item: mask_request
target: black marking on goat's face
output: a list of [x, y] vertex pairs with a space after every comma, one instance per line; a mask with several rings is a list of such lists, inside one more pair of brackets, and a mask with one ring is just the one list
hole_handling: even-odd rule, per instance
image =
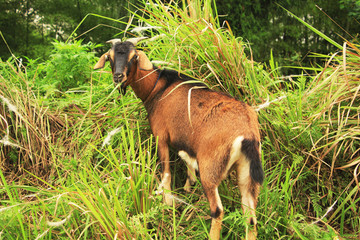
[[121, 91], [124, 95], [126, 92], [126, 88], [128, 85], [127, 81], [129, 76], [132, 65], [136, 56], [136, 52], [135, 48], [133, 44], [129, 42], [123, 42], [119, 43], [116, 43], [112, 48], [109, 53], [109, 59], [112, 70], [113, 76], [113, 80], [115, 84], [116, 85], [120, 84]]

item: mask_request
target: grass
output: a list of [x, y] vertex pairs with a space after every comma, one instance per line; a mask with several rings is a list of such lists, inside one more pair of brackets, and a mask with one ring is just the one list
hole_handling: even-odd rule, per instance
[[[109, 70], [94, 72], [89, 71], [96, 60], [92, 52], [95, 46], [70, 41], [66, 44], [56, 43], [51, 57], [61, 65], [61, 70], [71, 74], [60, 76], [52, 63], [29, 60], [27, 67], [20, 66], [14, 58], [0, 64], [0, 180], [0, 239], [207, 239], [210, 226], [209, 206], [198, 181], [191, 195], [182, 190], [186, 177], [185, 165], [172, 153], [173, 188], [178, 200], [175, 206], [169, 207], [163, 204], [161, 195], [156, 195], [160, 169], [156, 154], [156, 139], [152, 136], [143, 107], [132, 91], [121, 97], [114, 88]], [[273, 58], [267, 66], [257, 63], [245, 53], [248, 46], [232, 34], [230, 26], [219, 22], [214, 1], [194, 1], [190, 7], [184, 5], [165, 5], [159, 1], [152, 1], [134, 13], [134, 25], [129, 22], [127, 35], [141, 34], [151, 37], [143, 47], [151, 60], [162, 61], [161, 65], [184, 72], [206, 82], [211, 87], [225, 91], [257, 108], [261, 125], [263, 161], [266, 177], [261, 191], [257, 210], [259, 239], [357, 239], [360, 233], [359, 186], [358, 178], [360, 162], [359, 63], [360, 56], [359, 43], [346, 41], [337, 53], [327, 55], [313, 54], [324, 61], [323, 65], [303, 70], [308, 74], [300, 76], [281, 76], [276, 62]], [[225, 211], [222, 234], [224, 239], [241, 239], [247, 230], [234, 177], [231, 175], [219, 188]], [[77, 78], [71, 77], [80, 72], [75, 69], [85, 69]], [[70, 59], [75, 51], [77, 59]]]

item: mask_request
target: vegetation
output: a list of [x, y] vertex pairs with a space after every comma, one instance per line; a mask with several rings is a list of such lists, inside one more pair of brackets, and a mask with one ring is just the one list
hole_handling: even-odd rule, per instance
[[[186, 177], [186, 167], [173, 153], [173, 188], [177, 197], [177, 205], [166, 207], [156, 189], [159, 184], [159, 166], [156, 155], [156, 140], [151, 134], [144, 109], [131, 90], [123, 97], [114, 89], [110, 68], [100, 71], [91, 71], [96, 59], [93, 50], [100, 46], [76, 41], [73, 34], [67, 43], [55, 42], [46, 61], [28, 59], [26, 68], [15, 58], [0, 62], [0, 216], [0, 239], [206, 239], [210, 226], [208, 204], [198, 182], [192, 194], [186, 194], [182, 188]], [[259, 239], [357, 239], [360, 234], [359, 184], [360, 148], [360, 88], [359, 84], [360, 46], [355, 40], [339, 44], [306, 23], [302, 23], [334, 46], [335, 52], [328, 55], [321, 53], [312, 55], [322, 63], [314, 67], [302, 68], [303, 74], [297, 77], [280, 75], [278, 63], [272, 57], [267, 67], [252, 60], [249, 46], [234, 36], [230, 26], [223, 28], [217, 15], [215, 1], [191, 1], [190, 5], [166, 5], [159, 1], [150, 1], [140, 10], [132, 12], [134, 19], [117, 35], [124, 38], [136, 34], [150, 37], [143, 47], [152, 60], [160, 66], [175, 69], [205, 81], [210, 87], [224, 91], [254, 106], [258, 111], [262, 134], [262, 156], [266, 177], [261, 191], [257, 210]], [[219, 188], [225, 210], [222, 233], [224, 239], [242, 239], [247, 228], [242, 214], [239, 192], [231, 175]]]
[[[111, 0], [96, 0], [91, 2], [79, 0], [61, 0], [57, 1], [39, 0], [26, 0], [22, 1], [6, 0], [0, 1], [0, 29], [6, 40], [6, 45], [1, 39], [0, 50], [0, 55], [4, 60], [11, 56], [8, 47], [12, 50], [16, 56], [21, 57], [25, 56], [27, 57], [47, 59], [52, 48], [51, 42], [55, 39], [59, 41], [65, 41], [71, 33], [85, 17], [85, 22], [79, 26], [80, 33], [76, 37], [84, 40], [84, 42], [101, 42], [112, 37], [114, 33], [125, 26], [129, 16], [128, 11], [138, 1], [132, 0], [123, 1]], [[107, 17], [102, 18], [94, 17], [95, 12]]]
[[[313, 26], [332, 39], [339, 42], [343, 41], [343, 37], [352, 39], [358, 37], [360, 16], [360, 1], [354, 0], [327, 1], [323, 0], [314, 1], [310, 0], [280, 0], [276, 1], [266, 0], [253, 1], [239, 0], [230, 0], [226, 1], [218, 1], [217, 6], [220, 15], [226, 17], [221, 17], [220, 19], [229, 21], [232, 29], [236, 36], [240, 36], [251, 44], [252, 52], [256, 61], [267, 62], [270, 60], [270, 48], [274, 57], [280, 62], [282, 67], [290, 65], [300, 65], [307, 66], [318, 62], [316, 58], [311, 58], [311, 52], [326, 54], [337, 50], [332, 44], [328, 44], [325, 39], [320, 36], [315, 34], [309, 29], [294, 18], [291, 18], [282, 7], [290, 11]], [[290, 69], [284, 68], [282, 72], [295, 72], [294, 69]]]
[[[319, 30], [336, 41], [343, 42], [342, 36], [348, 39], [358, 38], [360, 17], [360, 0], [354, 0], [265, 0], [250, 1], [244, 0], [223, 0], [216, 3], [218, 21], [222, 27], [230, 25], [235, 36], [243, 38], [243, 42], [251, 44], [251, 53], [256, 61], [267, 62], [271, 59], [271, 52], [283, 68], [279, 69], [285, 74], [291, 73], [297, 75], [299, 71], [285, 67], [291, 65], [311, 66], [311, 64], [319, 63], [316, 58], [308, 57], [311, 52], [326, 54], [337, 50], [318, 35], [314, 34], [307, 28], [295, 19], [290, 17], [281, 7], [287, 9]], [[51, 42], [55, 39], [59, 41], [66, 41], [75, 28], [79, 27], [74, 38], [83, 39], [83, 43], [93, 42], [102, 43], [113, 37], [115, 33], [125, 29], [126, 24], [131, 20], [137, 26], [137, 19], [133, 19], [128, 9], [135, 11], [137, 6], [141, 6], [143, 0], [128, 0], [124, 1], [110, 0], [94, 0], [90, 2], [83, 0], [60, 0], [56, 1], [40, 0], [25, 0], [21, 1], [4, 0], [0, 1], [0, 29], [7, 43], [5, 45], [0, 39], [0, 57], [4, 60], [11, 56], [9, 47], [17, 57], [26, 57], [47, 59], [52, 48]], [[181, 5], [184, 1], [162, 1], [165, 2], [177, 2]], [[98, 48], [98, 52], [104, 51], [104, 48]], [[245, 51], [250, 55], [250, 51], [246, 47]], [[81, 25], [77, 24], [82, 21]]]

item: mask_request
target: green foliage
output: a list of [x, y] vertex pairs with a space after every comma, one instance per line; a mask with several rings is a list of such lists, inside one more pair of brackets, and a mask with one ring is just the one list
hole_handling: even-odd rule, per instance
[[[230, 0], [226, 1], [218, 1], [217, 8], [221, 19], [229, 22], [234, 33], [250, 43], [252, 47], [252, 52], [256, 61], [266, 62], [270, 60], [270, 50], [282, 67], [304, 65], [302, 66], [316, 65], [317, 59], [307, 57], [310, 52], [316, 52], [326, 54], [336, 49], [324, 39], [313, 33], [306, 27], [290, 16], [281, 7], [286, 9], [293, 13], [298, 17], [331, 38], [337, 42], [342, 42], [342, 35], [346, 38], [354, 38], [358, 33], [359, 25], [358, 18], [349, 16], [358, 16], [357, 1], [349, 0], [344, 1], [332, 0], [328, 1], [296, 0], [291, 1], [287, 0], [274, 1], [264, 0], [251, 1], [241, 0]], [[285, 73], [299, 72], [293, 69], [283, 68], [281, 71]]]
[[[154, 235], [155, 231], [147, 231], [147, 225], [154, 222], [158, 216], [158, 207], [160, 199], [154, 195], [155, 183], [155, 158], [148, 152], [149, 148], [153, 147], [152, 138], [142, 141], [138, 135], [139, 131], [127, 129], [121, 131], [122, 143], [114, 149], [108, 145], [102, 152], [103, 164], [87, 162], [82, 159], [83, 168], [66, 167], [59, 161], [54, 163], [54, 167], [59, 171], [66, 173], [68, 180], [58, 187], [48, 182], [43, 182], [50, 188], [46, 189], [9, 185], [0, 170], [1, 182], [5, 189], [0, 193], [7, 196], [7, 201], [10, 207], [1, 209], [0, 226], [6, 238], [13, 236], [23, 239], [35, 239], [43, 234], [51, 238], [51, 231], [58, 238], [76, 237], [97, 235], [96, 231], [104, 232], [105, 239], [114, 236], [141, 239]], [[32, 196], [39, 198], [30, 204], [21, 200], [18, 195], [19, 191], [26, 191], [30, 193], [24, 197], [31, 200]], [[124, 152], [128, 152], [134, 157], [125, 158]], [[94, 151], [100, 151], [95, 146], [91, 146]], [[16, 231], [20, 225], [21, 231]], [[129, 134], [132, 138], [124, 135]]]
[[[210, 226], [209, 207], [198, 180], [192, 194], [183, 193], [182, 189], [186, 169], [180, 161], [173, 155], [173, 188], [177, 203], [172, 207], [165, 206], [156, 191], [159, 181], [159, 167], [156, 161], [156, 140], [151, 136], [144, 109], [132, 91], [120, 98], [113, 85], [109, 68], [90, 73], [95, 60], [93, 51], [96, 45], [78, 42], [66, 43], [56, 42], [48, 62], [28, 59], [26, 68], [15, 59], [0, 63], [0, 238], [15, 239], [207, 239]], [[258, 226], [258, 239], [356, 239], [360, 233], [358, 172], [359, 164], [359, 89], [358, 80], [360, 48], [357, 43], [348, 42], [341, 47], [341, 51], [330, 56], [319, 54], [315, 56], [326, 61], [325, 66], [302, 69], [314, 75], [281, 76], [278, 63], [272, 57], [267, 71], [243, 52], [251, 50], [232, 31], [220, 25], [213, 1], [194, 1], [192, 6], [173, 4], [169, 6], [159, 1], [151, 1], [145, 6], [147, 14], [134, 17], [148, 29], [142, 33], [151, 37], [143, 49], [151, 59], [165, 61], [173, 68], [204, 80], [212, 87], [218, 87], [252, 104], [258, 111], [262, 134], [262, 156], [266, 177], [260, 193], [257, 210]], [[223, 239], [242, 239], [248, 229], [241, 207], [240, 195], [233, 175], [218, 187], [225, 210], [222, 234]], [[129, 26], [130, 30], [138, 26]]]
[[[268, 73], [264, 71], [263, 66], [248, 59], [245, 53], [246, 44], [236, 37], [231, 30], [220, 26], [217, 13], [213, 9], [214, 1], [202, 1], [194, 2], [188, 7], [182, 9], [175, 5], [170, 6], [176, 10], [170, 12], [167, 5], [161, 4], [161, 1], [151, 1], [146, 6], [145, 14], [136, 15], [141, 21], [141, 25], [135, 29], [142, 34], [147, 34], [151, 39], [147, 42], [150, 58], [156, 60], [160, 60], [175, 70], [182, 70], [200, 80], [207, 82], [211, 86], [228, 92], [232, 95], [249, 103], [255, 104], [260, 102], [267, 97], [267, 88], [276, 90], [279, 85], [275, 82], [269, 82]], [[201, 10], [202, 5], [206, 6], [205, 10]], [[147, 26], [151, 26], [150, 31]]]
[[[27, 0], [23, 1], [3, 0], [0, 3], [0, 29], [4, 36], [4, 41], [0, 38], [0, 57], [5, 60], [12, 55], [9, 49], [17, 56], [26, 56], [33, 59], [38, 58], [45, 59], [49, 57], [49, 52], [52, 48], [51, 43], [56, 40], [65, 42], [80, 21], [89, 13], [101, 14], [114, 19], [122, 19], [126, 23], [128, 20], [129, 14], [127, 9], [131, 9], [137, 1], [135, 0], [122, 1], [112, 0], [81, 1], [63, 0], [54, 1], [42, 0]], [[119, 27], [119, 22], [107, 21], [100, 23], [100, 18], [90, 17], [80, 26], [79, 31], [74, 37], [76, 39], [80, 38], [87, 42], [103, 42], [113, 37], [114, 29], [124, 28], [127, 24], [121, 24]], [[82, 35], [86, 32], [88, 34]]]
[[348, 11], [348, 16], [352, 17], [358, 20], [360, 19], [360, 1], [358, 0], [340, 0], [340, 8], [343, 9], [347, 9]]
[[42, 81], [37, 82], [37, 86], [49, 93], [54, 91], [55, 89], [59, 91], [66, 91], [70, 89], [89, 84], [92, 67], [94, 63], [94, 53], [93, 51], [96, 45], [89, 43], [83, 46], [80, 41], [68, 44], [56, 41], [53, 43], [54, 49], [44, 69], [45, 76]]

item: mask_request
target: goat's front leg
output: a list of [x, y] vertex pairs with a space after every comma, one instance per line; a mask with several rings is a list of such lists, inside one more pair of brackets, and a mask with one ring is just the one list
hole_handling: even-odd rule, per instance
[[196, 181], [196, 175], [195, 171], [198, 171], [198, 166], [197, 161], [196, 159], [191, 157], [184, 151], [179, 151], [178, 154], [182, 160], [183, 160], [186, 162], [188, 170], [187, 172], [188, 176], [185, 184], [184, 189], [186, 192], [190, 192], [191, 191], [191, 187]]
[[173, 201], [173, 197], [171, 193], [171, 175], [170, 168], [169, 153], [169, 149], [168, 145], [165, 141], [161, 141], [159, 138], [158, 147], [158, 155], [160, 159], [162, 167], [161, 183], [158, 190], [160, 191], [164, 190], [164, 200], [167, 205], [171, 206]]

